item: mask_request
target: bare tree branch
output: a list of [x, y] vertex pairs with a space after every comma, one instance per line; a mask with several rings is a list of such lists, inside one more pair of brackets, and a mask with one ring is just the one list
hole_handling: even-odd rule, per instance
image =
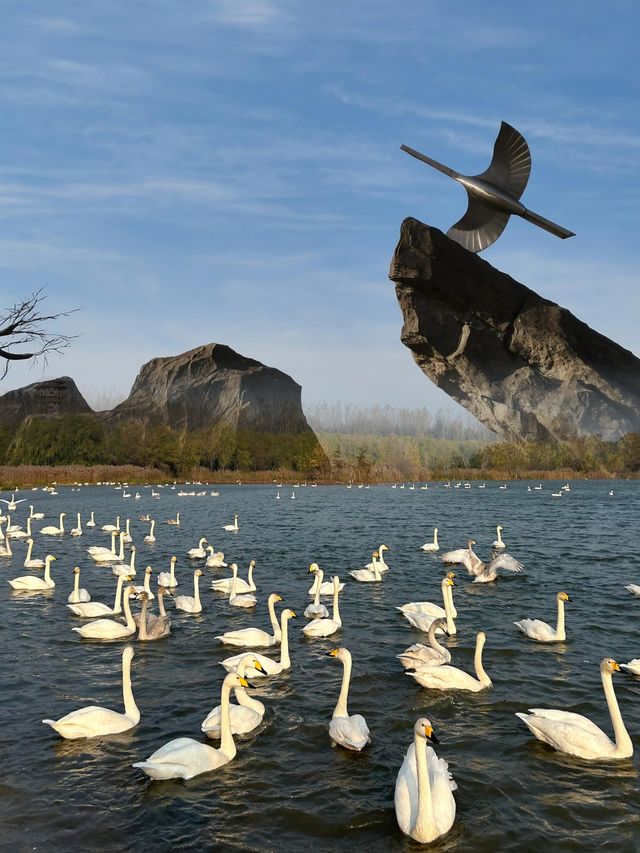
[[[0, 338], [3, 344], [0, 348], [0, 358], [6, 360], [1, 379], [6, 376], [11, 363], [15, 361], [32, 360], [36, 363], [40, 358], [46, 366], [48, 354], [59, 353], [66, 348], [75, 337], [50, 331], [46, 328], [47, 324], [60, 318], [68, 316], [76, 310], [51, 314], [40, 313], [40, 305], [46, 298], [41, 288], [20, 302], [16, 303], [0, 317]], [[28, 347], [28, 352], [21, 351], [22, 347]]]

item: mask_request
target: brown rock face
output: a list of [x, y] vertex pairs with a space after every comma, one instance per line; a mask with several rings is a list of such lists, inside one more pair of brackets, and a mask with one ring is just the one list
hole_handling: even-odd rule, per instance
[[17, 427], [27, 416], [57, 416], [93, 412], [79, 391], [74, 381], [69, 377], [61, 377], [56, 379], [38, 382], [22, 388], [10, 391], [0, 397], [0, 424], [9, 427]]
[[156, 358], [143, 365], [126, 400], [110, 412], [107, 417], [144, 419], [152, 423], [162, 423], [177, 429], [197, 430], [220, 422], [235, 430], [244, 429], [277, 433], [312, 433], [301, 407], [301, 387], [287, 374], [239, 354], [226, 345], [212, 343], [201, 346], [177, 356]]
[[567, 310], [535, 293], [445, 236], [442, 232], [409, 217], [402, 222], [400, 238], [392, 260], [389, 277], [393, 280], [404, 321], [401, 338], [424, 373], [491, 430], [509, 439], [561, 439], [577, 435], [598, 435], [607, 440], [615, 440], [627, 433], [640, 431], [640, 360], [627, 350], [590, 328]]

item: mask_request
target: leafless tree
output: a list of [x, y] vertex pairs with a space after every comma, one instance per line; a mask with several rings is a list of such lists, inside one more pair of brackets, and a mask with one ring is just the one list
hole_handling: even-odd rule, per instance
[[[68, 346], [75, 336], [71, 336], [52, 332], [48, 327], [48, 323], [70, 315], [74, 311], [62, 312], [48, 315], [42, 312], [41, 306], [46, 298], [41, 288], [26, 298], [7, 309], [0, 317], [0, 358], [6, 360], [0, 379], [5, 377], [12, 362], [28, 360], [47, 362], [47, 358], [50, 353], [59, 353]], [[27, 351], [22, 350], [26, 347]]]

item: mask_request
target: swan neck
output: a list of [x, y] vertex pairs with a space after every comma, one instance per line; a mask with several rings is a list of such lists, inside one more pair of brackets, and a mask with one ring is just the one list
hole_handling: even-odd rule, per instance
[[28, 562], [31, 560], [33, 545], [33, 541], [31, 540], [28, 545], [27, 555], [26, 556], [26, 560], [24, 561]]
[[343, 674], [341, 687], [337, 702], [333, 713], [333, 717], [344, 717], [348, 716], [348, 706], [347, 706], [352, 664], [351, 656], [347, 656], [343, 662]]
[[441, 654], [441, 655], [446, 656], [447, 649], [440, 644], [436, 636], [437, 627], [435, 622], [438, 620], [433, 620], [429, 627], [428, 634], [428, 642], [431, 648], [432, 648]]
[[132, 575], [135, 568], [135, 559], [136, 551], [132, 549], [130, 559], [130, 570], [132, 570]]
[[122, 608], [121, 604], [122, 602], [122, 590], [123, 588], [124, 576], [120, 575], [118, 577], [115, 596], [114, 603], [113, 611], [113, 615], [117, 615], [121, 612]]
[[333, 621], [341, 625], [341, 620], [339, 608], [339, 583], [337, 583], [334, 588], [333, 601], [333, 608], [332, 617]]
[[194, 575], [194, 601], [197, 608], [201, 608], [201, 603], [199, 589], [199, 581], [200, 575]]
[[452, 610], [452, 597], [445, 590], [444, 584], [443, 586], [443, 593], [444, 607], [446, 615], [447, 626], [447, 630], [450, 635], [454, 635], [457, 631], [453, 617]]
[[265, 711], [265, 706], [256, 699], [248, 695], [244, 687], [239, 686], [239, 687], [234, 688], [234, 694], [238, 705], [250, 708], [263, 716]]
[[74, 574], [74, 590], [73, 588], [74, 595], [76, 598], [79, 594], [79, 588], [80, 576], [79, 572], [78, 572]]
[[167, 615], [164, 604], [164, 594], [158, 593], [158, 609], [160, 617], [166, 617]]
[[[51, 560], [47, 558], [45, 560], [45, 564], [44, 579], [49, 583], [51, 579]], [[9, 546], [9, 539], [8, 544]]]
[[474, 658], [474, 666], [476, 677], [481, 684], [488, 686], [492, 684], [491, 680], [484, 669], [482, 659], [482, 655], [484, 642], [477, 640]]
[[268, 609], [270, 621], [272, 629], [276, 642], [281, 640], [281, 631], [280, 626], [277, 619], [275, 611], [275, 601], [269, 597], [268, 604]]
[[230, 713], [230, 688], [225, 679], [222, 686], [221, 697], [221, 736], [220, 751], [231, 759], [236, 755], [236, 749], [231, 730]]
[[414, 825], [411, 829], [411, 834], [417, 841], [429, 841], [436, 837], [436, 833], [427, 758], [427, 740], [416, 734], [414, 737], [414, 741], [417, 775], [418, 803], [416, 817]]
[[125, 593], [124, 598], [124, 613], [126, 621], [126, 626], [131, 632], [135, 631], [136, 626], [133, 617], [130, 606], [130, 593], [128, 594]]
[[616, 695], [615, 694], [611, 673], [604, 672], [602, 675], [602, 682], [606, 700], [614, 732], [615, 746], [615, 752], [631, 756], [633, 749], [632, 743], [623, 721]]
[[139, 639], [144, 640], [148, 639], [147, 628], [147, 615], [148, 599], [144, 599], [142, 603], [139, 625]]
[[236, 596], [237, 592], [237, 572], [233, 572], [230, 589], [229, 602]]
[[565, 617], [564, 600], [558, 598], [557, 609], [557, 619], [556, 638], [563, 641], [566, 637], [565, 624]]
[[133, 695], [131, 677], [131, 658], [127, 657], [123, 662], [123, 698], [126, 715], [137, 723], [140, 718], [140, 712], [137, 706]]
[[438, 546], [438, 532], [436, 528], [434, 531], [434, 537], [433, 542], [435, 546]]

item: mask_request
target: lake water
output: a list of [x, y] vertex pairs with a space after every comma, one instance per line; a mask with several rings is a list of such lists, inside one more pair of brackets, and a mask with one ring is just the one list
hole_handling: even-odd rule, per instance
[[[142, 715], [139, 726], [124, 735], [85, 741], [64, 741], [40, 722], [92, 703], [121, 710], [121, 643], [88, 643], [70, 630], [76, 624], [65, 606], [75, 564], [94, 601], [113, 602], [112, 570], [95, 567], [84, 551], [90, 544], [109, 545], [109, 537], [96, 528], [78, 539], [36, 536], [35, 557], [55, 553], [53, 593], [36, 597], [14, 594], [6, 584], [0, 601], [1, 849], [14, 851], [239, 850], [403, 851], [417, 848], [397, 827], [393, 803], [395, 779], [418, 717], [428, 715], [441, 742], [436, 751], [447, 760], [458, 785], [456, 822], [451, 833], [432, 848], [445, 851], [533, 851], [638, 850], [640, 843], [639, 754], [619, 763], [590, 765], [556, 753], [535, 740], [513, 713], [532, 707], [558, 707], [586, 714], [612, 735], [598, 668], [605, 655], [623, 662], [640, 655], [639, 604], [623, 587], [640, 579], [637, 551], [640, 482], [575, 481], [561, 500], [550, 497], [559, 484], [545, 482], [543, 490], [527, 491], [527, 483], [455, 489], [434, 484], [427, 490], [329, 487], [280, 489], [281, 501], [275, 501], [276, 486], [220, 486], [220, 497], [178, 497], [177, 490], [161, 489], [158, 501], [144, 487], [137, 502], [111, 487], [59, 488], [57, 497], [39, 491], [18, 493], [47, 514], [36, 531], [65, 511], [72, 528], [76, 511], [95, 511], [98, 525], [129, 516], [138, 553], [138, 584], [146, 564], [167, 571], [171, 554], [178, 555], [179, 592], [191, 594], [194, 563], [185, 554], [204, 535], [245, 573], [250, 558], [257, 561], [258, 606], [254, 613], [231, 613], [225, 598], [210, 591], [210, 580], [226, 576], [223, 570], [204, 570], [202, 616], [173, 615], [171, 637], [155, 643], [134, 643], [133, 690]], [[200, 721], [218, 701], [223, 672], [217, 662], [238, 651], [220, 646], [214, 637], [222, 631], [252, 625], [268, 628], [266, 596], [278, 591], [300, 617], [290, 623], [292, 669], [254, 692], [268, 706], [263, 726], [238, 742], [237, 758], [219, 771], [187, 781], [152, 782], [132, 765], [178, 735], [200, 738]], [[438, 600], [443, 568], [439, 559], [417, 550], [438, 526], [443, 550], [465, 546], [469, 536], [477, 540], [476, 552], [486, 560], [499, 523], [509, 552], [525, 564], [525, 571], [486, 585], [471, 584], [462, 566], [457, 572], [458, 635], [447, 640], [455, 665], [471, 672], [476, 631], [487, 632], [484, 665], [495, 686], [480, 693], [427, 691], [404, 674], [394, 655], [426, 636], [411, 628], [394, 606], [413, 600]], [[331, 747], [327, 729], [340, 684], [342, 666], [324, 653], [339, 643], [351, 649], [354, 663], [349, 710], [366, 716], [373, 742], [361, 754]], [[342, 632], [328, 640], [305, 640], [301, 634], [312, 560], [347, 582], [341, 598]], [[525, 640], [512, 623], [527, 615], [555, 623], [557, 591], [567, 590], [567, 643], [545, 646]], [[623, 717], [636, 746], [640, 741], [640, 679], [621, 673], [613, 678]], [[360, 584], [347, 577], [384, 541], [390, 570], [381, 584]], [[154, 546], [142, 542], [149, 526], [136, 518], [147, 511], [160, 522], [181, 510], [181, 527], [157, 526]], [[16, 541], [14, 559], [0, 559], [4, 580], [23, 574], [24, 545]], [[237, 511], [241, 523], [238, 534], [222, 532]], [[27, 502], [13, 516], [24, 524]]]

